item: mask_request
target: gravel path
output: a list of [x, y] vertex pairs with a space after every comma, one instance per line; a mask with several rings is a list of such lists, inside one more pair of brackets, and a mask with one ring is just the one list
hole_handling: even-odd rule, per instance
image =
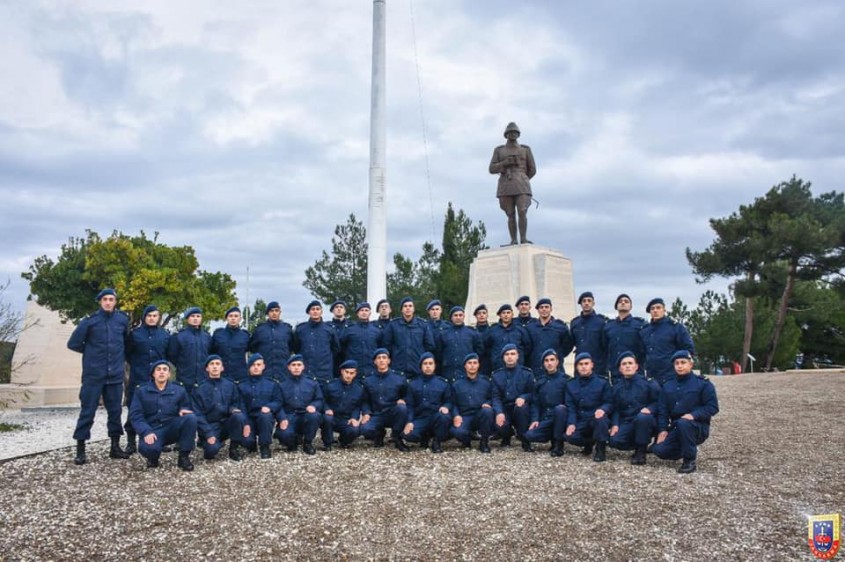
[[631, 467], [626, 453], [610, 451], [608, 463], [593, 463], [568, 445], [565, 457], [554, 460], [544, 453], [524, 454], [516, 447], [483, 455], [448, 444], [442, 456], [415, 449], [408, 455], [359, 443], [354, 449], [307, 456], [275, 450], [273, 460], [262, 462], [253, 456], [242, 463], [197, 461], [194, 473], [183, 473], [175, 467], [175, 454], [165, 455], [160, 469], [147, 470], [138, 455], [127, 461], [108, 460], [105, 442], [93, 446], [89, 465], [74, 467], [71, 448], [0, 464], [0, 560], [301, 560], [305, 559], [544, 560], [813, 560], [806, 543], [808, 515], [845, 511], [842, 405], [845, 400], [845, 374], [801, 373], [715, 377], [722, 412], [714, 419], [711, 439], [701, 448], [698, 473], [686, 476], [676, 474], [677, 463], [658, 461], [650, 455], [647, 467]]
[[[75, 444], [72, 437], [79, 414], [79, 404], [48, 408], [41, 408], [18, 410], [0, 410], [0, 423], [23, 426], [23, 430], [4, 432], [0, 432], [0, 461], [28, 454], [42, 452]], [[91, 436], [94, 441], [108, 439], [105, 408], [100, 407], [97, 412]], [[122, 420], [126, 420], [126, 409], [124, 408]]]

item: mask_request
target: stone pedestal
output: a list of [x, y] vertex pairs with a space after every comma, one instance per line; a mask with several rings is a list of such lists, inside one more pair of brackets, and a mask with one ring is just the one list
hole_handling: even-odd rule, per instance
[[74, 403], [78, 402], [79, 391], [81, 384], [81, 355], [68, 349], [66, 344], [75, 326], [69, 322], [63, 325], [58, 314], [39, 305], [34, 301], [28, 301], [24, 322], [30, 326], [19, 337], [15, 350], [12, 364], [19, 367], [12, 373], [11, 384], [0, 386], [0, 399], [5, 400], [10, 398], [15, 401], [8, 405], [13, 408], [19, 408], [23, 406], [41, 406]]
[[[496, 311], [500, 305], [507, 303], [513, 305], [520, 296], [529, 295], [532, 303], [532, 315], [536, 317], [536, 312], [533, 308], [539, 298], [549, 297], [553, 304], [553, 316], [568, 323], [576, 314], [572, 262], [559, 251], [550, 248], [532, 244], [525, 244], [481, 251], [470, 266], [469, 287], [466, 310], [468, 324], [474, 324], [473, 309], [482, 302], [488, 307], [490, 324], [497, 322]], [[570, 356], [566, 369], [569, 374], [573, 373]], [[514, 315], [519, 314], [514, 306]]]

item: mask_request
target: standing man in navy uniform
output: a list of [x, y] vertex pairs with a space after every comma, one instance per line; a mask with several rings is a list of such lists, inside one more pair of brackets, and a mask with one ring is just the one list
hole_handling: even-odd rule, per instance
[[[127, 407], [131, 405], [135, 390], [150, 380], [150, 373], [153, 363], [166, 358], [170, 337], [170, 333], [159, 325], [161, 315], [159, 309], [154, 305], [149, 305], [143, 309], [141, 324], [130, 332], [127, 342], [127, 360], [130, 365], [130, 374], [126, 394], [126, 401]], [[127, 436], [127, 443], [126, 452], [131, 455], [137, 451], [135, 431], [128, 416], [124, 426]]]
[[444, 326], [437, 339], [437, 354], [441, 359], [441, 376], [451, 384], [464, 374], [463, 360], [468, 353], [483, 353], [483, 344], [480, 334], [474, 329], [466, 325], [464, 321], [465, 313], [463, 307], [455, 306], [450, 311], [450, 323]]
[[694, 344], [688, 331], [683, 325], [666, 315], [665, 302], [660, 298], [653, 298], [648, 304], [646, 309], [651, 317], [650, 322], [644, 326], [640, 332], [641, 340], [646, 353], [645, 367], [647, 376], [663, 385], [675, 377], [675, 371], [672, 360], [674, 353], [678, 351], [688, 351], [690, 356], [695, 353]]
[[526, 356], [530, 356], [530, 339], [527, 331], [513, 319], [513, 308], [508, 304], [502, 304], [497, 311], [499, 322], [491, 326], [485, 336], [485, 352], [489, 360], [491, 368], [494, 371], [504, 367], [501, 351], [506, 344], [514, 344], [517, 348], [519, 364], [522, 365]]
[[635, 450], [630, 461], [633, 465], [646, 465], [646, 450], [656, 431], [658, 407], [661, 389], [655, 381], [648, 380], [641, 374], [634, 353], [629, 351], [624, 351], [619, 356], [618, 367], [613, 370], [621, 373], [621, 379], [614, 384], [612, 390], [613, 400], [609, 446], [621, 450]]
[[117, 297], [114, 289], [107, 288], [100, 291], [96, 297], [99, 307], [98, 311], [83, 319], [74, 330], [67, 343], [67, 348], [82, 354], [82, 376], [80, 394], [81, 409], [73, 437], [77, 442], [75, 464], [81, 465], [86, 463], [86, 441], [90, 439], [90, 432], [101, 396], [107, 411], [107, 428], [111, 443], [109, 458], [126, 459], [130, 456], [120, 448], [119, 440], [123, 432], [121, 422], [125, 353], [125, 343], [128, 333], [129, 319], [127, 315], [116, 309]]
[[433, 353], [427, 352], [421, 356], [420, 365], [422, 375], [409, 382], [406, 400], [408, 413], [407, 422], [403, 430], [403, 436], [408, 442], [420, 443], [424, 449], [431, 439], [431, 452], [436, 453], [442, 453], [441, 443], [448, 438], [451, 415], [451, 388], [448, 382], [435, 374], [436, 365]]
[[338, 431], [340, 448], [348, 448], [360, 434], [360, 423], [364, 398], [364, 392], [363, 385], [356, 379], [358, 366], [356, 360], [347, 360], [340, 365], [340, 378], [333, 380], [327, 385], [324, 396], [324, 407], [323, 424], [321, 430], [324, 450], [331, 450], [333, 439], [333, 432]]
[[287, 371], [286, 367], [288, 359], [292, 353], [293, 345], [293, 329], [291, 325], [281, 320], [281, 307], [277, 301], [272, 301], [267, 304], [266, 313], [267, 320], [256, 326], [250, 340], [249, 348], [251, 353], [259, 353], [264, 357], [266, 366], [265, 373], [273, 379], [278, 381], [285, 376]]
[[190, 399], [183, 386], [169, 382], [170, 368], [168, 361], [160, 360], [153, 364], [151, 375], [152, 380], [135, 391], [129, 414], [136, 432], [141, 438], [139, 442], [139, 453], [147, 459], [147, 468], [159, 467], [159, 459], [164, 447], [178, 442], [179, 450], [177, 465], [182, 471], [192, 471], [194, 467], [190, 458], [190, 454], [194, 447], [197, 433], [197, 419], [191, 408]]
[[692, 373], [693, 361], [691, 353], [685, 349], [673, 353], [672, 359], [675, 373], [675, 377], [664, 384], [662, 390], [662, 396], [658, 409], [658, 432], [657, 442], [652, 449], [653, 453], [661, 459], [684, 460], [677, 472], [686, 474], [694, 472], [697, 468], [697, 449], [709, 436], [711, 418], [719, 412], [719, 407], [716, 392], [712, 383], [705, 378]]
[[356, 305], [356, 313], [358, 321], [349, 325], [343, 332], [340, 341], [344, 361], [352, 360], [356, 362], [357, 367], [356, 374], [364, 379], [375, 371], [371, 358], [374, 351], [381, 346], [382, 331], [374, 322], [370, 322], [371, 309], [369, 303], [363, 302]]
[[594, 365], [591, 355], [585, 351], [576, 355], [575, 362], [577, 373], [576, 377], [567, 383], [566, 404], [568, 420], [565, 439], [571, 444], [583, 447], [582, 454], [586, 456], [591, 455], [595, 444], [594, 462], [603, 462], [606, 458], [606, 447], [609, 437], [609, 418], [612, 407], [612, 398], [611, 389], [607, 380], [594, 374]]
[[589, 353], [593, 359], [594, 366], [593, 372], [600, 377], [608, 379], [606, 364], [606, 355], [604, 335], [604, 329], [607, 318], [603, 315], [596, 312], [594, 308], [595, 302], [592, 292], [587, 291], [582, 293], [577, 300], [582, 309], [580, 315], [575, 317], [570, 324], [571, 332], [575, 345], [575, 354]]
[[219, 355], [222, 359], [224, 368], [223, 375], [233, 381], [239, 382], [247, 378], [246, 355], [248, 351], [250, 335], [247, 331], [241, 328], [241, 311], [239, 307], [235, 306], [228, 309], [225, 314], [226, 326], [215, 330], [212, 336], [211, 353]]
[[214, 458], [222, 448], [226, 439], [230, 440], [228, 451], [229, 458], [235, 462], [243, 459], [237, 447], [250, 437], [250, 428], [240, 402], [240, 396], [236, 383], [222, 376], [225, 368], [222, 359], [219, 355], [211, 354], [206, 361], [206, 377], [193, 394], [192, 403], [205, 459], [209, 460]]
[[517, 309], [517, 315], [514, 319], [516, 324], [524, 328], [533, 322], [534, 318], [531, 314], [531, 302], [529, 296], [523, 295], [516, 301], [515, 305]]
[[176, 368], [177, 382], [183, 385], [190, 396], [199, 383], [205, 377], [205, 361], [210, 352], [212, 338], [202, 327], [202, 310], [198, 307], [190, 307], [183, 315], [186, 326], [170, 338], [168, 350], [168, 359]]
[[337, 331], [322, 319], [322, 306], [319, 301], [313, 300], [306, 306], [306, 312], [309, 316], [309, 320], [297, 325], [295, 331], [295, 347], [298, 354], [302, 355], [306, 369], [304, 376], [317, 381], [323, 386], [327, 384], [335, 377], [334, 366], [334, 359], [341, 349]]
[[532, 351], [531, 360], [526, 362], [535, 374], [545, 373], [544, 362], [547, 350], [551, 349], [556, 352], [559, 362], [562, 368], [562, 361], [573, 349], [573, 340], [566, 323], [552, 316], [552, 304], [550, 298], [542, 298], [535, 304], [539, 315], [536, 320], [528, 325], [525, 329], [528, 334]]
[[535, 378], [535, 387], [534, 396], [531, 403], [531, 421], [525, 438], [530, 442], [547, 442], [551, 440], [550, 455], [554, 457], [564, 456], [564, 440], [567, 421], [566, 396], [566, 385], [569, 379], [563, 372], [559, 355], [554, 349], [547, 349], [542, 355], [543, 370]]
[[492, 385], [486, 378], [480, 376], [480, 359], [477, 353], [470, 353], [464, 358], [465, 376], [455, 381], [452, 386], [452, 399], [453, 415], [451, 433], [465, 448], [471, 447], [472, 433], [477, 430], [481, 438], [479, 447], [480, 453], [490, 453], [489, 440], [493, 433], [494, 427], [494, 411], [492, 407]]
[[313, 443], [314, 438], [322, 420], [323, 396], [319, 383], [303, 376], [305, 366], [302, 355], [293, 355], [288, 362], [289, 376], [284, 378], [280, 383], [282, 394], [282, 406], [277, 417], [280, 421], [276, 435], [282, 445], [286, 447], [289, 453], [295, 451], [300, 440], [303, 444], [303, 452], [309, 455], [315, 455]]
[[384, 446], [385, 430], [387, 426], [391, 426], [391, 434], [397, 449], [402, 452], [409, 452], [402, 433], [408, 418], [408, 411], [407, 404], [405, 399], [408, 391], [408, 384], [405, 377], [390, 369], [391, 358], [388, 349], [380, 348], [374, 352], [373, 360], [376, 368], [376, 373], [368, 377], [363, 381], [364, 389], [364, 401], [362, 409], [363, 414], [361, 420], [361, 436], [374, 442], [374, 447], [379, 448]]
[[640, 331], [646, 323], [644, 319], [632, 315], [632, 301], [629, 295], [623, 293], [617, 297], [614, 305], [618, 315], [612, 319], [608, 319], [604, 326], [603, 333], [604, 346], [606, 350], [606, 364], [611, 373], [613, 384], [617, 383], [622, 375], [618, 370], [620, 354], [624, 352], [633, 352], [637, 365], [645, 365], [645, 352], [640, 335]]
[[495, 414], [495, 424], [501, 437], [501, 447], [509, 446], [514, 432], [521, 441], [523, 452], [533, 452], [533, 448], [525, 436], [530, 423], [530, 404], [534, 391], [534, 376], [529, 369], [519, 364], [519, 352], [517, 346], [512, 343], [508, 343], [502, 348], [501, 352], [503, 367], [493, 372], [492, 379], [492, 403]]
[[405, 297], [400, 302], [401, 317], [392, 320], [385, 329], [382, 341], [385, 348], [389, 350], [394, 369], [408, 379], [420, 376], [419, 359], [424, 352], [435, 352], [435, 342], [430, 323], [414, 316], [415, 308], [413, 300], [409, 297]]
[[376, 324], [382, 330], [392, 321], [392, 309], [390, 303], [387, 299], [380, 299], [377, 304], [376, 311], [379, 315]]

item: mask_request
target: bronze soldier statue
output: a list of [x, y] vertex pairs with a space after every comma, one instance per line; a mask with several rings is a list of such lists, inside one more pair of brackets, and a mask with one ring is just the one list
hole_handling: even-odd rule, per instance
[[[526, 145], [519, 144], [517, 140], [521, 133], [515, 122], [510, 122], [503, 133], [508, 142], [495, 148], [489, 167], [489, 173], [499, 175], [497, 194], [500, 203], [500, 207], [508, 217], [508, 227], [511, 240], [510, 245], [532, 243], [526, 238], [527, 224], [527, 212], [532, 199], [532, 193], [529, 180], [536, 174], [536, 166], [531, 149]], [[519, 242], [517, 242], [517, 224], [519, 233]]]

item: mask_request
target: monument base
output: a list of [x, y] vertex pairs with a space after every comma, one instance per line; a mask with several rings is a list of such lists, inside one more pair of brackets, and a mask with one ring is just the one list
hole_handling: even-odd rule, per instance
[[[557, 250], [533, 244], [524, 244], [480, 251], [470, 267], [469, 288], [466, 309], [469, 324], [474, 324], [474, 318], [470, 317], [476, 306], [483, 303], [488, 307], [490, 324], [496, 322], [496, 310], [503, 304], [514, 304], [520, 296], [528, 295], [532, 303], [532, 316], [536, 317], [536, 312], [533, 308], [539, 298], [547, 297], [553, 302], [552, 316], [568, 323], [576, 316], [572, 261]], [[567, 373], [573, 373], [571, 357], [566, 366]], [[514, 305], [514, 316], [519, 314]]]

